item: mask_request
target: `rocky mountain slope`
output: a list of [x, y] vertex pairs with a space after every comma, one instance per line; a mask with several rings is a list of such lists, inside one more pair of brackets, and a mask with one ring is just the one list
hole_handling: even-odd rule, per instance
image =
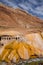
[[23, 10], [16, 8], [18, 9], [15, 9], [11, 7], [10, 7], [0, 4], [0, 31], [10, 30], [17, 31], [21, 33], [27, 33], [25, 34], [32, 32], [39, 32], [43, 31], [43, 20], [41, 20], [38, 18], [29, 14], [24, 11], [21, 11]]
[[[10, 7], [0, 4], [0, 41], [1, 39], [0, 44], [0, 60], [2, 61], [6, 60], [5, 61], [9, 62], [10, 61], [11, 63], [11, 59], [14, 63], [16, 61], [17, 62], [18, 58], [20, 60], [21, 59], [25, 60], [24, 59], [36, 58], [39, 57], [37, 58], [42, 57], [43, 57], [43, 20], [40, 19], [34, 16], [33, 16], [22, 10], [17, 8], [18, 9], [11, 8], [13, 7]], [[9, 53], [10, 51], [10, 55]], [[20, 63], [19, 65], [21, 65]]]

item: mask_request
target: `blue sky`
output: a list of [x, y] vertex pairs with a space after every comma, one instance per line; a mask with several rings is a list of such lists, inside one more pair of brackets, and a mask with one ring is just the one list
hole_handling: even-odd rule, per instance
[[43, 19], [43, 0], [0, 0], [0, 3], [7, 4], [5, 5], [12, 6], [14, 8], [20, 8], [26, 11], [31, 14]]

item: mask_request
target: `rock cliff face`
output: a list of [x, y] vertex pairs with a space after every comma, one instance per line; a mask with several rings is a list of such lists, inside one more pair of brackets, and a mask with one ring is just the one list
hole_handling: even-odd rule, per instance
[[0, 4], [0, 29], [1, 31], [4, 30], [2, 31], [7, 30], [11, 30], [12, 28], [13, 31], [17, 31], [21, 33], [27, 33], [25, 34], [32, 32], [39, 32], [43, 31], [43, 20], [41, 20], [38, 18], [29, 14], [24, 11], [23, 11], [20, 9], [13, 9], [15, 8], [8, 7], [4, 5]]

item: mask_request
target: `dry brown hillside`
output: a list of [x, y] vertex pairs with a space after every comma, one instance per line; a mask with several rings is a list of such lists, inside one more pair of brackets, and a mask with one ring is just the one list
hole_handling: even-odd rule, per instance
[[38, 18], [29, 14], [24, 11], [23, 11], [20, 9], [16, 9], [9, 7], [8, 7], [4, 5], [0, 4], [0, 31], [5, 30], [6, 30], [10, 29], [11, 31], [11, 29], [15, 31], [18, 31], [24, 33], [34, 32], [38, 32], [41, 31], [39, 32], [43, 31], [43, 20], [41, 20]]

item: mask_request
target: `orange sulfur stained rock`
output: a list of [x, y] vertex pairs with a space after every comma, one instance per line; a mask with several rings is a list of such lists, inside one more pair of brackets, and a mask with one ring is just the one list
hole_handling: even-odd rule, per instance
[[18, 55], [16, 50], [12, 50], [8, 57], [9, 60], [15, 62], [15, 63], [19, 61], [19, 55]]
[[21, 42], [19, 45], [18, 52], [19, 56], [23, 59], [29, 59], [30, 57], [30, 55], [27, 48], [25, 48], [25, 47]]
[[33, 47], [30, 45], [24, 42], [21, 42], [19, 45], [18, 52], [19, 56], [23, 59], [29, 59], [31, 55], [34, 55], [34, 47]]

